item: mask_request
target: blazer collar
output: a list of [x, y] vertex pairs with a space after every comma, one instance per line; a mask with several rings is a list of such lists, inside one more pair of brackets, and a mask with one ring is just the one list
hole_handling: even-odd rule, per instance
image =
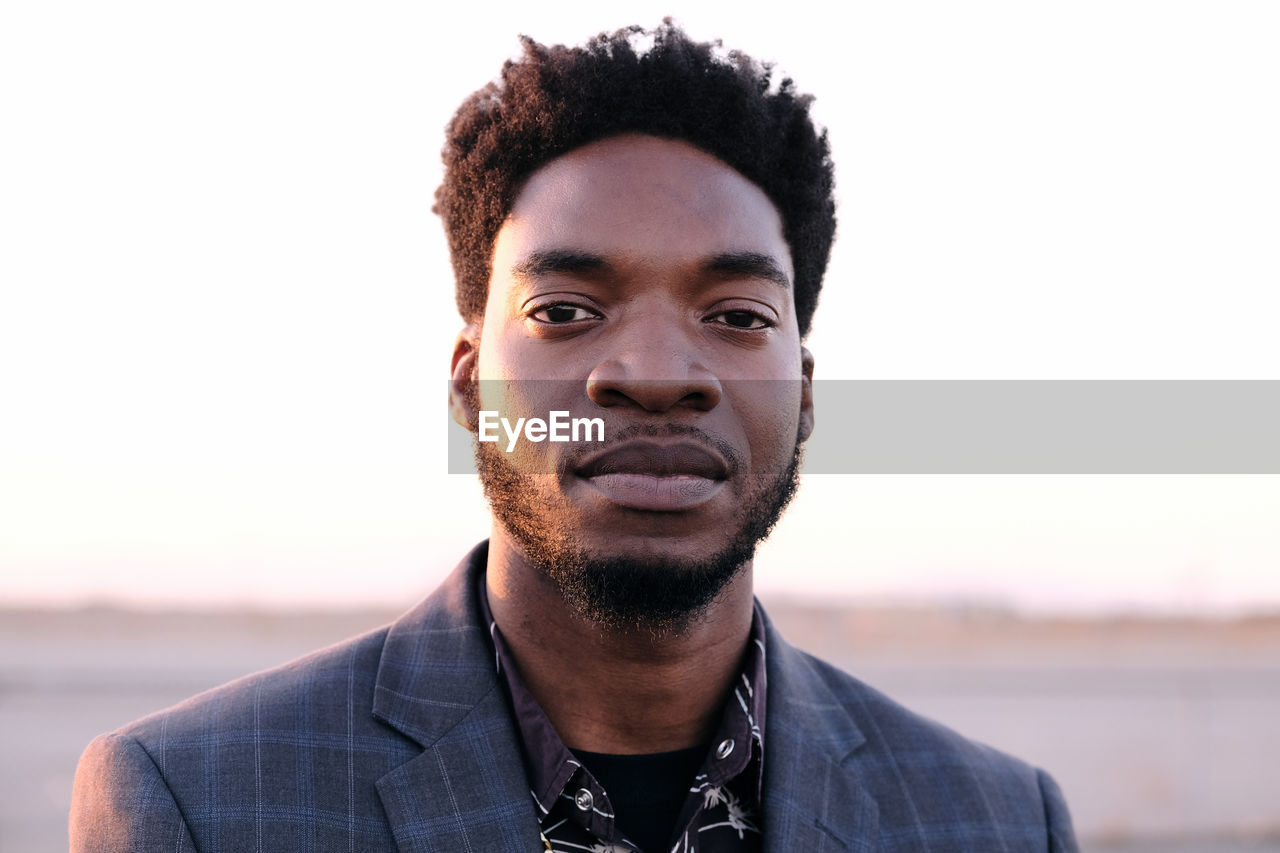
[[476, 547], [433, 594], [390, 626], [380, 660], [373, 703], [374, 716], [422, 746], [424, 751], [377, 781], [376, 788], [401, 853], [427, 853], [431, 851], [540, 849], [539, 826], [525, 774], [521, 749], [496, 672], [492, 648], [480, 623], [476, 595], [487, 558], [487, 541]]
[[847, 700], [841, 701], [830, 686], [831, 669], [788, 644], [766, 618], [768, 661], [768, 716], [765, 733], [765, 787], [763, 800], [764, 844], [765, 851], [873, 851], [878, 847], [878, 806], [860, 777], [855, 755], [867, 742], [850, 711]]
[[373, 708], [374, 715], [426, 748], [464, 719], [498, 683], [492, 650], [481, 623], [477, 600], [478, 584], [487, 561], [488, 541], [476, 546], [433, 593], [391, 625], [384, 644], [376, 680]]

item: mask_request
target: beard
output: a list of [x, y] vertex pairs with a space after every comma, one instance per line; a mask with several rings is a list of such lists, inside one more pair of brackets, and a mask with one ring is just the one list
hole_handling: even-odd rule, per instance
[[483, 489], [496, 519], [519, 545], [525, 558], [555, 585], [566, 604], [580, 616], [605, 629], [646, 631], [655, 635], [677, 633], [704, 614], [723, 589], [744, 570], [758, 546], [767, 537], [798, 490], [802, 444], [798, 438], [789, 462], [780, 472], [761, 473], [750, 483], [737, 527], [728, 532], [723, 548], [712, 553], [682, 559], [646, 554], [611, 555], [591, 554], [576, 543], [562, 522], [573, 517], [574, 509], [561, 495], [548, 495], [538, 487], [538, 477], [559, 477], [555, 474], [531, 475], [519, 471], [494, 443], [474, 442], [474, 454]]

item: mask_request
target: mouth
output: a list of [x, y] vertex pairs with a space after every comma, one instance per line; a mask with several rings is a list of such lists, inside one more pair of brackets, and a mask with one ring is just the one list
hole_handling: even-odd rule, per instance
[[709, 500], [722, 489], [731, 472], [729, 465], [720, 454], [700, 444], [685, 441], [672, 444], [638, 440], [616, 445], [591, 456], [574, 469], [574, 474], [584, 480], [608, 501], [630, 509], [658, 512], [676, 512], [691, 509]]

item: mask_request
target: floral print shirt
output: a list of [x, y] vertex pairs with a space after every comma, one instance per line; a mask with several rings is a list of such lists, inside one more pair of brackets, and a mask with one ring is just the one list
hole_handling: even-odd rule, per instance
[[[756, 605], [742, 672], [726, 701], [719, 727], [708, 747], [708, 753], [689, 788], [669, 853], [758, 853], [762, 848], [760, 806], [763, 778], [763, 739], [766, 685], [763, 617]], [[546, 849], [556, 853], [633, 853], [641, 849], [617, 829], [609, 795], [566, 746], [523, 683], [489, 609], [483, 588], [479, 600], [494, 644], [495, 663], [506, 684], [523, 744], [526, 767]], [[668, 850], [645, 850], [641, 853], [668, 853]]]

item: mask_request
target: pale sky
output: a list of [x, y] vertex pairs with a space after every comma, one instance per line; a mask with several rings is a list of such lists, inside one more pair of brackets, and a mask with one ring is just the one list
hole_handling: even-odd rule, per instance
[[[407, 604], [427, 592], [489, 527], [475, 479], [445, 474], [445, 376], [458, 321], [440, 223], [430, 212], [444, 124], [460, 100], [518, 50], [517, 33], [576, 44], [596, 31], [673, 15], [693, 33], [774, 61], [817, 99], [814, 113], [829, 129], [837, 171], [840, 230], [811, 340], [819, 378], [1078, 379], [1280, 379], [1280, 250], [1280, 6], [1270, 2], [882, 3], [833, 8], [806, 1], [759, 8], [727, 3], [463, 4], [439, 16], [422, 4], [319, 4], [271, 0], [203, 5], [127, 2], [9, 4], [0, 18], [0, 594], [6, 602], [178, 604]], [[757, 561], [761, 589], [862, 600], [1001, 602], [1038, 610], [1142, 609], [1223, 612], [1280, 604], [1280, 477], [807, 477], [799, 499]]]

